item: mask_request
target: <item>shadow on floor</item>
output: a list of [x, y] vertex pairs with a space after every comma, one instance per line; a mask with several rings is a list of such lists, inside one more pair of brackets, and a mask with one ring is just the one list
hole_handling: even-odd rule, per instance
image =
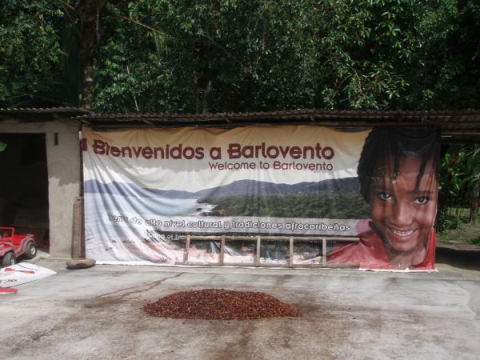
[[463, 269], [480, 271], [480, 250], [471, 250], [457, 249], [445, 247], [436, 247], [436, 263], [439, 264], [448, 264], [448, 265]]

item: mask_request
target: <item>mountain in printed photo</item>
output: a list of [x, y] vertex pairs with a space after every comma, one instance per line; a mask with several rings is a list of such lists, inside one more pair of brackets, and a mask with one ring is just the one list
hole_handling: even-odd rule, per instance
[[251, 216], [284, 217], [335, 218], [348, 218], [359, 219], [368, 217], [368, 207], [359, 192], [358, 178], [344, 178], [342, 179], [330, 179], [317, 182], [305, 182], [294, 184], [280, 184], [250, 180], [241, 180], [222, 186], [202, 190], [195, 192], [142, 188], [136, 185], [116, 182], [104, 184], [95, 180], [85, 181], [84, 188], [86, 193], [106, 193], [130, 197], [143, 197], [152, 198], [159, 197], [173, 199], [193, 199], [199, 203], [213, 204], [214, 210], [201, 215], [208, 216]]
[[170, 198], [187, 199], [216, 199], [241, 196], [278, 196], [312, 194], [327, 194], [340, 192], [344, 194], [358, 193], [359, 189], [358, 178], [345, 178], [341, 179], [329, 179], [318, 182], [305, 182], [294, 184], [281, 184], [251, 180], [241, 180], [225, 185], [193, 192], [178, 190], [167, 190], [147, 188], [142, 188], [132, 183], [126, 183], [114, 182], [106, 184], [95, 180], [89, 180], [84, 183], [84, 191], [88, 193], [107, 193], [125, 196], [144, 197], [153, 197], [158, 196]]

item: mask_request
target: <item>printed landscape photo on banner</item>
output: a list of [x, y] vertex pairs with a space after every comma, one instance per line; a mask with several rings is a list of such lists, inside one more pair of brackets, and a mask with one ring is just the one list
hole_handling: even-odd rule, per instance
[[[225, 130], [196, 128], [98, 131], [83, 127], [86, 250], [88, 256], [104, 263], [175, 264], [183, 261], [186, 234], [203, 235], [284, 236], [358, 237], [359, 241], [349, 243], [329, 241], [326, 254], [321, 242], [295, 241], [293, 264], [321, 264], [325, 256], [330, 264], [358, 263], [362, 269], [434, 269], [433, 247], [435, 239], [433, 229], [436, 209], [438, 158], [438, 139], [436, 133], [426, 129], [377, 128], [370, 131], [342, 132], [323, 127], [311, 126], [252, 126]], [[257, 255], [256, 241], [228, 241], [224, 253], [223, 263], [254, 263]], [[189, 263], [219, 263], [220, 242], [193, 240], [189, 248]], [[261, 242], [260, 263], [288, 264], [290, 254], [286, 241]]]

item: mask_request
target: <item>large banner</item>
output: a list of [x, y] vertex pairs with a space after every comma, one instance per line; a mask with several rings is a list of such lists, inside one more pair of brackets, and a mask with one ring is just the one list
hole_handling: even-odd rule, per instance
[[[422, 175], [418, 182], [414, 179], [413, 189], [403, 189], [405, 194], [418, 191], [425, 181], [435, 179], [435, 167], [428, 162], [404, 163], [405, 158], [415, 158], [432, 149], [397, 151], [392, 158], [391, 149], [406, 146], [386, 133], [378, 135], [384, 140], [372, 139], [378, 131], [342, 132], [319, 126], [252, 126], [227, 130], [194, 128], [121, 130], [96, 132], [85, 126], [83, 130], [85, 222], [87, 255], [102, 263], [171, 264], [182, 262], [185, 244], [180, 235], [191, 234], [259, 235], [316, 236], [341, 237], [367, 234], [374, 239], [345, 245], [329, 243], [327, 260], [332, 264], [356, 263], [365, 268], [403, 269], [408, 268], [433, 268], [433, 260], [423, 265], [434, 237], [431, 233], [435, 214], [424, 222], [427, 230], [371, 216], [375, 213], [398, 211], [388, 209], [397, 191], [396, 185], [387, 189], [384, 183], [403, 183], [412, 176], [406, 170]], [[228, 242], [224, 251], [225, 263], [254, 263], [256, 253], [255, 242]], [[220, 246], [218, 242], [193, 241], [189, 249], [189, 263], [217, 263]], [[320, 243], [297, 241], [294, 256], [295, 264], [318, 264], [325, 255]], [[286, 263], [289, 254], [286, 243], [274, 242], [262, 246], [261, 263]], [[423, 253], [408, 263], [391, 261], [392, 253], [410, 258], [411, 251]], [[424, 209], [423, 200], [414, 198], [410, 213]], [[418, 244], [411, 249], [405, 243], [426, 243], [422, 251]], [[425, 145], [427, 133], [414, 142]], [[395, 179], [384, 170], [390, 166]], [[370, 179], [368, 184], [362, 183], [362, 177]], [[365, 146], [369, 142], [374, 145], [371, 150]], [[410, 138], [413, 132], [407, 131], [406, 136]], [[436, 143], [429, 138], [429, 145]]]

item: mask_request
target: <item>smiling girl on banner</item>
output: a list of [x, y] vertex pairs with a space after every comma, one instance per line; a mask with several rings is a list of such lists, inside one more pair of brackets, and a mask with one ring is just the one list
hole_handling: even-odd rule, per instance
[[335, 248], [328, 256], [329, 263], [359, 263], [361, 268], [372, 269], [434, 269], [435, 247], [435, 236], [434, 225], [437, 207], [439, 156], [439, 132], [421, 128], [374, 128], [366, 139], [359, 162], [358, 173], [362, 195], [370, 206], [371, 219], [367, 225], [359, 223], [360, 242]]

